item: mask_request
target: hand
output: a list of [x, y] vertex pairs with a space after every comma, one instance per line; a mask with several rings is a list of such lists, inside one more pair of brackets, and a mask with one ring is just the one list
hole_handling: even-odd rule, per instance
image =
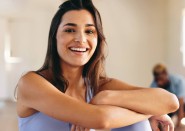
[[151, 126], [153, 131], [162, 131], [160, 130], [165, 131], [174, 131], [174, 124], [171, 119], [168, 115], [164, 115], [162, 116], [154, 116], [149, 119], [150, 121]]
[[158, 121], [154, 118], [150, 117], [152, 118], [149, 119], [152, 130], [153, 131], [160, 131], [159, 126], [159, 121]]
[[71, 130], [72, 131], [89, 131], [91, 130], [80, 126], [72, 125]]

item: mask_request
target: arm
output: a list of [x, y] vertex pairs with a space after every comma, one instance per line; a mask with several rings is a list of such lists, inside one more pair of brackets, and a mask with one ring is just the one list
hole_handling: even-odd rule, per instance
[[174, 82], [175, 84], [175, 90], [174, 94], [176, 94], [179, 100], [180, 107], [179, 108], [178, 113], [177, 116], [178, 114], [178, 119], [177, 126], [180, 126], [181, 122], [181, 120], [184, 116], [184, 103], [185, 89], [185, 80], [181, 78], [180, 80], [180, 78], [178, 79]]
[[177, 125], [180, 126], [181, 119], [184, 117], [184, 102], [183, 98], [179, 98], [180, 108], [179, 106], [178, 115], [178, 121]]
[[149, 115], [145, 115], [137, 113], [134, 112], [129, 110], [118, 107], [102, 105], [97, 106], [81, 102], [61, 92], [57, 89], [54, 86], [38, 75], [34, 73], [29, 73], [24, 76], [21, 79], [18, 84], [18, 95], [17, 104], [25, 107], [31, 110], [34, 110], [39, 111], [48, 115], [49, 116], [59, 120], [73, 123], [73, 124], [82, 126], [88, 128], [102, 129], [103, 128], [114, 128], [129, 125], [148, 118], [150, 117]]
[[92, 101], [92, 103], [97, 104], [105, 104], [117, 106], [132, 110], [143, 114], [160, 115], [167, 114], [167, 113], [176, 111], [178, 108], [178, 100], [175, 95], [172, 94], [162, 89], [158, 88], [144, 88], [132, 86], [115, 79], [112, 79], [101, 87], [100, 90], [102, 92], [100, 92], [96, 95]]

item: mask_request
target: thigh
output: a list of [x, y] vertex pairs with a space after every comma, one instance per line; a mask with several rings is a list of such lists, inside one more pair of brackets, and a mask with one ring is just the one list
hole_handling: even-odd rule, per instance
[[110, 131], [152, 131], [150, 124], [148, 120], [144, 120], [146, 121], [142, 121], [132, 125], [120, 128], [113, 129]]

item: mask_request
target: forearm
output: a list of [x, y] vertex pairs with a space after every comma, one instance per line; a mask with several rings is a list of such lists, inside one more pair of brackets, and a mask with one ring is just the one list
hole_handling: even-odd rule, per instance
[[176, 110], [178, 105], [177, 102], [178, 101], [176, 97], [170, 93], [167, 92], [167, 91], [159, 89], [153, 89], [149, 88], [151, 89], [130, 90], [107, 90], [99, 93], [101, 94], [99, 95], [103, 95], [102, 99], [98, 99], [97, 100], [96, 95], [94, 100], [92, 100], [92, 103], [99, 104], [105, 104], [117, 106], [132, 110], [139, 113], [144, 114], [161, 115], [166, 114], [170, 112], [172, 112]]
[[103, 110], [104, 114], [106, 117], [106, 122], [107, 120], [106, 124], [107, 122], [105, 129], [110, 128], [117, 128], [126, 126], [131, 125], [138, 122], [145, 120], [151, 117], [151, 115], [146, 115], [138, 113], [135, 112], [130, 110], [119, 107], [113, 106], [104, 105], [100, 105]]
[[184, 117], [184, 102], [183, 98], [180, 98], [179, 100], [180, 106], [178, 112], [178, 121], [180, 124], [180, 120]]

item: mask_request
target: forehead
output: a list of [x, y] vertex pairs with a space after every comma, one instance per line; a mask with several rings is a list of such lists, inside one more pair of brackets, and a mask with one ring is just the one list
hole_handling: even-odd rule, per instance
[[64, 14], [62, 18], [61, 24], [64, 25], [68, 23], [83, 24], [95, 24], [93, 18], [93, 17], [90, 12], [89, 12], [86, 10], [71, 10], [73, 11], [69, 11]]

